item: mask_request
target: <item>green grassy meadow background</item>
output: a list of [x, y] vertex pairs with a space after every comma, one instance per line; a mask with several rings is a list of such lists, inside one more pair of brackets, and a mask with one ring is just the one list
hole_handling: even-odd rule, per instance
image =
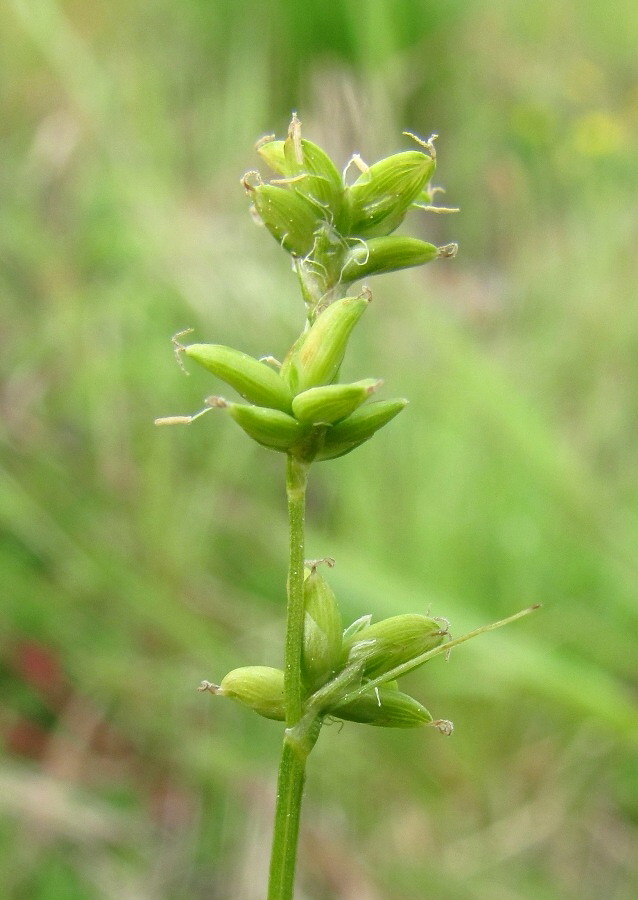
[[410, 145], [400, 132], [440, 133], [438, 178], [458, 216], [413, 216], [411, 233], [438, 243], [459, 240], [458, 258], [373, 280], [374, 303], [353, 338], [344, 378], [384, 377], [384, 396], [409, 396], [408, 411], [359, 452], [312, 470], [307, 554], [337, 558], [330, 577], [347, 617], [427, 611], [450, 619], [454, 636], [536, 602], [544, 605], [534, 616], [472, 642], [410, 676], [409, 689], [437, 716], [454, 720], [454, 736], [347, 726], [326, 728], [310, 760], [298, 878], [300, 899], [630, 900], [638, 895], [638, 174], [638, 10], [635, 3], [395, 0], [278, 2], [10, 0], [0, 8], [0, 371], [0, 880], [4, 897], [46, 900], [205, 898], [255, 900], [264, 896], [280, 726], [195, 690], [202, 678], [216, 681], [235, 665], [281, 662], [286, 554], [283, 458], [253, 445], [230, 420], [211, 414], [187, 428], [154, 429], [154, 417], [195, 412], [220, 386], [204, 373], [181, 374], [171, 352], [170, 335], [193, 326], [196, 338], [281, 357], [302, 326], [303, 312], [286, 254], [251, 221], [239, 177], [258, 165], [253, 142], [267, 132], [283, 136], [292, 109], [298, 109], [305, 133], [344, 165], [355, 150], [369, 162]]

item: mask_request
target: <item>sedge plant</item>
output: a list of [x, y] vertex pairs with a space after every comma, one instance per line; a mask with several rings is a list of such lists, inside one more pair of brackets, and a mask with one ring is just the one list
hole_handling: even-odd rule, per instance
[[455, 256], [457, 245], [437, 246], [416, 238], [393, 234], [413, 207], [434, 212], [454, 211], [434, 205], [435, 135], [426, 141], [406, 132], [418, 147], [388, 156], [369, 167], [355, 154], [342, 175], [322, 148], [302, 137], [299, 119], [293, 115], [285, 141], [269, 136], [257, 142], [257, 153], [276, 176], [267, 182], [254, 170], [242, 178], [254, 218], [268, 230], [291, 259], [305, 306], [305, 328], [280, 362], [271, 357], [256, 359], [239, 350], [218, 344], [180, 343], [186, 331], [173, 338], [176, 350], [234, 389], [246, 403], [210, 395], [198, 414], [157, 419], [157, 424], [190, 423], [212, 409], [224, 410], [254, 442], [285, 455], [289, 534], [285, 649], [282, 669], [250, 664], [227, 673], [218, 684], [203, 680], [199, 690], [233, 699], [263, 717], [285, 722], [279, 772], [268, 890], [268, 900], [292, 899], [306, 761], [325, 721], [338, 720], [379, 727], [408, 728], [428, 725], [449, 736], [453, 723], [435, 718], [418, 700], [399, 689], [399, 678], [474, 636], [528, 614], [530, 608], [452, 640], [446, 620], [411, 611], [375, 622], [365, 614], [345, 628], [337, 600], [320, 568], [335, 560], [306, 560], [304, 531], [306, 490], [312, 464], [338, 459], [363, 445], [405, 409], [406, 399], [374, 399], [383, 382], [377, 376], [342, 384], [339, 377], [349, 338], [369, 307], [372, 295], [367, 285], [357, 290], [356, 283], [375, 275]]

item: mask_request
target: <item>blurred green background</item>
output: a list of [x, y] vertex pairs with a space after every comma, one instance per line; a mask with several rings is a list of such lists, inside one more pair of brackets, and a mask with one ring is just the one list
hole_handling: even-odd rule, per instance
[[171, 356], [170, 335], [192, 325], [198, 338], [280, 357], [300, 329], [303, 313], [286, 255], [251, 222], [238, 178], [257, 163], [253, 141], [266, 132], [283, 136], [292, 108], [298, 109], [306, 136], [326, 147], [342, 165], [355, 150], [368, 161], [409, 146], [401, 130], [440, 134], [438, 178], [457, 217], [413, 216], [410, 232], [439, 243], [459, 240], [459, 258], [373, 281], [375, 303], [354, 337], [344, 377], [384, 376], [384, 396], [409, 396], [410, 408], [357, 454], [313, 469], [307, 554], [338, 559], [330, 578], [348, 617], [424, 610], [450, 618], [454, 635], [539, 601], [544, 609], [505, 630], [479, 639], [412, 675], [409, 688], [439, 717], [454, 719], [456, 732], [449, 740], [428, 729], [405, 733], [349, 725], [325, 729], [310, 763], [299, 870], [299, 898], [359, 900], [638, 897], [638, 461], [638, 260], [638, 10], [634, 2], [483, 0], [279, 1], [275, 2], [10, 0], [0, 8], [0, 325], [1, 329], [0, 638], [0, 882], [10, 898], [208, 898], [252, 900], [263, 897], [280, 726], [194, 690], [202, 677], [218, 681], [231, 666], [251, 663], [280, 664], [286, 548], [283, 459], [248, 442], [233, 423], [212, 414], [188, 428], [153, 429], [155, 416], [194, 412], [218, 386], [202, 372], [185, 379]]

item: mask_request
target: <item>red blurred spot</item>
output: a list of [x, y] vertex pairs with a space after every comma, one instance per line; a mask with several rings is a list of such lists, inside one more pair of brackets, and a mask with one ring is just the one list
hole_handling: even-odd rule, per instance
[[47, 647], [39, 643], [28, 641], [24, 641], [16, 645], [13, 657], [13, 666], [17, 674], [21, 675], [23, 679], [45, 697], [52, 699], [58, 699], [67, 691], [67, 682], [56, 654]]
[[35, 759], [41, 758], [45, 751], [49, 735], [45, 729], [26, 719], [20, 719], [6, 732], [4, 740], [7, 751], [12, 754]]

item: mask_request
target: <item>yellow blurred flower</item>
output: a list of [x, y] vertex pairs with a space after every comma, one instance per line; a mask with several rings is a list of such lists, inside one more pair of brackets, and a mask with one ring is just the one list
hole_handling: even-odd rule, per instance
[[580, 155], [592, 157], [601, 157], [612, 156], [622, 152], [626, 149], [627, 136], [624, 122], [617, 116], [605, 110], [597, 110], [586, 113], [574, 120], [570, 142], [573, 150]]

